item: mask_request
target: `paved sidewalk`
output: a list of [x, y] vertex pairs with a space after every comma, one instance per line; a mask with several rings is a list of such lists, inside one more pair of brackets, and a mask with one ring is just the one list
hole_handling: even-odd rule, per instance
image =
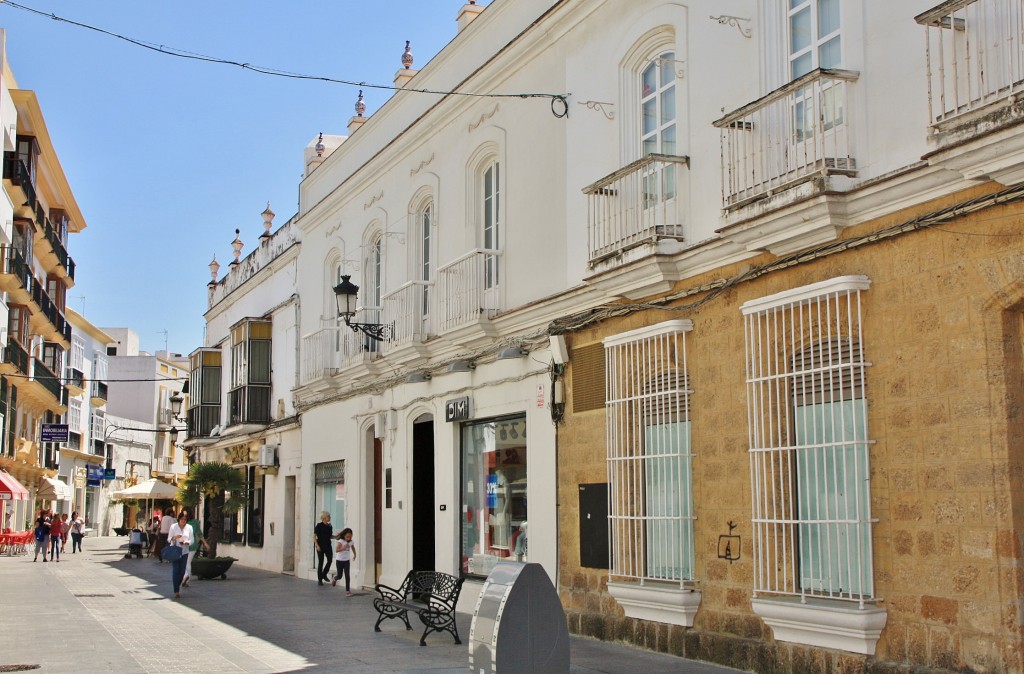
[[[455, 645], [447, 634], [430, 635], [427, 647], [418, 646], [419, 631], [408, 632], [394, 620], [384, 623], [381, 634], [372, 631], [376, 616], [369, 591], [348, 598], [338, 589], [289, 576], [234, 566], [225, 580], [192, 581], [180, 601], [171, 600], [170, 566], [151, 559], [125, 559], [126, 538], [85, 538], [85, 553], [63, 555], [59, 563], [32, 562], [32, 555], [0, 558], [0, 671], [12, 671], [11, 665], [41, 665], [36, 671], [89, 673], [184, 672], [280, 672], [307, 671], [359, 673], [467, 673], [470, 615], [459, 614], [459, 630], [464, 645]], [[571, 643], [572, 673], [583, 674], [602, 672], [620, 674], [735, 674], [734, 670], [574, 636]]]

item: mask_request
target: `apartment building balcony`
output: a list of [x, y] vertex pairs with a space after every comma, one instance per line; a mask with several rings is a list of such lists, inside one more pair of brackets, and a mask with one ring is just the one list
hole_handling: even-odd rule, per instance
[[265, 425], [271, 421], [270, 410], [271, 386], [263, 386], [247, 385], [229, 391], [229, 426], [246, 425], [254, 424], [259, 425]]
[[467, 345], [480, 338], [493, 339], [497, 333], [490, 319], [502, 310], [500, 286], [501, 280], [501, 250], [477, 249], [467, 253], [454, 261], [438, 269], [437, 278], [437, 328], [439, 334], [458, 344]]
[[34, 310], [30, 316], [30, 327], [38, 334], [43, 336], [45, 340], [58, 343], [66, 349], [70, 348], [71, 338], [71, 325], [57, 306], [50, 298], [44, 287], [37, 282], [33, 282], [31, 290], [31, 304]]
[[74, 278], [74, 264], [51, 221], [43, 213], [42, 209], [37, 209], [36, 220], [38, 225], [35, 229], [34, 253], [46, 272], [50, 273], [59, 278], [66, 279], [69, 286], [73, 286]]
[[650, 154], [619, 169], [584, 188], [583, 193], [588, 197], [588, 243], [589, 265], [593, 268], [611, 257], [621, 262], [628, 251], [645, 245], [649, 252], [657, 252], [661, 242], [677, 243], [685, 240], [678, 186], [681, 171], [689, 165], [689, 157], [658, 154]]
[[20, 250], [9, 244], [0, 245], [0, 290], [8, 293], [8, 302], [15, 304], [27, 304], [31, 299], [33, 281], [30, 271]]
[[925, 27], [929, 113], [929, 141], [936, 149], [925, 157], [930, 163], [959, 172], [969, 179], [991, 179], [1009, 185], [1024, 181], [1024, 59], [1024, 48], [1020, 28], [1024, 20], [1024, 0], [948, 0], [915, 17], [915, 21]]
[[71, 395], [78, 395], [84, 392], [86, 387], [84, 372], [76, 368], [68, 367], [66, 370], [65, 385]]
[[[302, 385], [307, 385], [317, 381], [331, 377], [339, 371], [341, 365], [342, 327], [325, 327], [304, 336], [302, 340], [302, 364], [300, 380]], [[346, 326], [345, 330], [350, 331]]]
[[90, 402], [93, 407], [99, 407], [105, 405], [108, 399], [108, 385], [106, 382], [93, 380], [90, 384]]
[[420, 346], [431, 334], [431, 304], [433, 297], [433, 283], [424, 281], [410, 281], [382, 298], [381, 322], [391, 327], [391, 334], [382, 344], [383, 353], [400, 358], [404, 355], [411, 360], [426, 356], [426, 350]]
[[[853, 71], [817, 68], [772, 92], [725, 115], [712, 124], [720, 129], [723, 161], [723, 207], [728, 211], [738, 209], [757, 200], [783, 192], [801, 184], [834, 176], [855, 176], [857, 171], [852, 141], [854, 122], [850, 115], [854, 86], [859, 74]], [[824, 191], [832, 186], [827, 180], [819, 180], [816, 191]]]
[[27, 351], [14, 338], [9, 338], [3, 350], [3, 356], [0, 362], [0, 374], [7, 375], [22, 375], [26, 376], [30, 374], [30, 358]]
[[29, 367], [28, 378], [18, 383], [19, 403], [23, 401], [36, 409], [52, 411], [56, 414], [63, 414], [66, 410], [66, 391], [60, 379], [44, 362], [36, 358], [29, 357]]
[[7, 190], [13, 204], [16, 215], [32, 217], [38, 203], [36, 191], [28, 168], [15, 152], [9, 151], [4, 153], [3, 176], [4, 186]]

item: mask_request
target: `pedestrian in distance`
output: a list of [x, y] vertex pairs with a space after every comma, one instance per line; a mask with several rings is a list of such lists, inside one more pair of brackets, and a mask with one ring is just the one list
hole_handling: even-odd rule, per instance
[[[187, 522], [193, 532], [193, 542], [189, 548], [189, 554], [184, 578], [182, 582], [182, 587], [187, 587], [189, 583], [191, 572], [192, 562], [201, 544], [208, 553], [210, 548], [202, 531], [197, 518], [193, 518]], [[187, 515], [186, 510], [182, 513]]]
[[72, 539], [72, 551], [73, 555], [76, 551], [82, 551], [82, 540], [84, 536], [84, 528], [85, 522], [76, 511], [72, 515], [70, 526], [70, 535]]
[[328, 575], [330, 571], [332, 560], [332, 547], [333, 529], [331, 522], [331, 516], [329, 512], [323, 511], [320, 516], [320, 521], [314, 528], [314, 543], [318, 558], [318, 585], [323, 586], [324, 581], [329, 580]]
[[163, 516], [160, 520], [159, 535], [157, 538], [158, 545], [156, 551], [157, 557], [160, 564], [164, 561], [161, 553], [163, 546], [167, 543], [170, 530], [175, 523], [177, 518], [175, 517], [173, 508], [169, 508], [163, 512]]
[[40, 509], [39, 514], [35, 522], [34, 536], [36, 541], [34, 562], [38, 560], [39, 555], [41, 550], [43, 556], [43, 561], [47, 563], [47, 551], [49, 544], [49, 527], [50, 523], [48, 513], [45, 509]]
[[181, 586], [185, 576], [189, 555], [189, 549], [194, 540], [194, 534], [192, 526], [188, 524], [188, 516], [183, 510], [179, 515], [177, 521], [170, 527], [166, 541], [166, 545], [179, 547], [181, 554], [177, 559], [171, 562], [172, 582], [175, 599], [180, 599]]
[[156, 553], [160, 530], [160, 520], [159, 516], [154, 515], [147, 525], [146, 529], [148, 549], [148, 555], [153, 557]]
[[340, 539], [337, 544], [335, 556], [336, 564], [336, 572], [334, 580], [332, 580], [332, 586], [334, 586], [344, 573], [346, 593], [346, 596], [352, 596], [350, 584], [350, 571], [351, 561], [356, 558], [356, 549], [354, 543], [352, 542], [353, 532], [351, 528], [344, 528], [340, 534]]
[[69, 534], [69, 517], [67, 513], [63, 513], [61, 516], [61, 525], [62, 531], [60, 552], [64, 553]]
[[50, 553], [50, 559], [55, 562], [59, 562], [63, 536], [63, 524], [59, 515], [55, 514], [51, 517], [49, 531], [51, 548]]

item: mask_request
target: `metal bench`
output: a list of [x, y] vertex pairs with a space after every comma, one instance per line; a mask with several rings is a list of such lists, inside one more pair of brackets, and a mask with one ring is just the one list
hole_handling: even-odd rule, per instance
[[412, 630], [408, 617], [410, 611], [416, 613], [425, 628], [420, 640], [420, 646], [426, 646], [425, 639], [432, 632], [447, 631], [452, 635], [456, 644], [461, 644], [454, 613], [464, 580], [445, 573], [434, 571], [413, 571], [408, 573], [400, 588], [396, 589], [382, 584], [375, 584], [375, 590], [379, 595], [373, 602], [379, 616], [373, 629], [379, 633], [382, 620], [399, 618], [405, 623], [407, 630]]

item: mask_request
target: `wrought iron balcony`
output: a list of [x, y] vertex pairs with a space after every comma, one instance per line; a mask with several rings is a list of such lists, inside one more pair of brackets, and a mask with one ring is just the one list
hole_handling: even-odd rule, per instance
[[1021, 39], [1021, 27], [1024, 23], [1024, 3], [1020, 0], [948, 0], [915, 17], [916, 22], [927, 28], [926, 53], [928, 69], [928, 96], [931, 123], [936, 126], [990, 106], [997, 107], [1013, 105], [1024, 88], [1024, 43]]
[[501, 309], [497, 286], [501, 250], [478, 249], [469, 252], [453, 262], [438, 269], [438, 331], [443, 333], [496, 315]]
[[382, 299], [382, 321], [392, 327], [391, 337], [383, 345], [385, 352], [405, 345], [424, 341], [430, 333], [430, 321], [433, 283], [422, 281], [409, 281]]
[[12, 186], [20, 188], [23, 204], [14, 203], [16, 212], [23, 206], [35, 211], [37, 204], [37, 199], [35, 187], [32, 182], [31, 175], [27, 167], [14, 151], [4, 152], [3, 179]]
[[852, 154], [852, 98], [859, 73], [844, 70], [816, 69], [757, 100], [729, 113], [713, 123], [721, 132], [723, 167], [723, 203], [725, 208], [734, 208], [809, 180], [816, 176], [839, 175], [856, 176], [856, 162]]
[[69, 366], [66, 370], [66, 379], [65, 384], [71, 394], [76, 395], [81, 394], [85, 389], [85, 383], [84, 372], [76, 368]]
[[220, 424], [220, 416], [221, 410], [219, 402], [218, 404], [205, 404], [195, 407], [190, 408], [187, 413], [188, 434], [189, 438], [208, 438], [215, 427]]
[[588, 198], [588, 229], [589, 259], [591, 264], [651, 241], [662, 239], [683, 240], [683, 228], [678, 201], [680, 171], [689, 164], [689, 157], [657, 154], [650, 154], [623, 167], [583, 189]]
[[27, 351], [14, 338], [9, 338], [3, 352], [3, 363], [10, 366], [12, 370], [11, 374], [30, 375], [30, 358]]
[[0, 289], [9, 294], [9, 301], [17, 303], [26, 303], [31, 297], [31, 289], [32, 283], [29, 269], [20, 250], [11, 244], [0, 245]]
[[37, 209], [37, 221], [40, 225], [36, 230], [36, 240], [35, 253], [42, 263], [47, 272], [53, 271], [59, 277], [69, 276], [73, 279], [73, 264], [60, 237], [48, 218], [42, 213], [42, 209]]
[[90, 390], [90, 402], [95, 408], [106, 404], [108, 397], [108, 385], [105, 381], [91, 381]]
[[37, 331], [48, 341], [58, 341], [66, 348], [70, 345], [71, 337], [71, 325], [57, 306], [51, 299], [41, 284], [32, 282], [31, 295], [32, 301], [38, 311], [31, 314], [30, 322]]
[[61, 404], [63, 400], [63, 386], [60, 380], [44, 362], [36, 358], [33, 358], [33, 366], [32, 379], [40, 384], [53, 398], [56, 403]]
[[302, 344], [302, 360], [301, 383], [305, 385], [323, 378], [332, 376], [338, 372], [342, 360], [341, 355], [342, 337], [341, 328], [335, 326], [322, 328], [303, 337]]

